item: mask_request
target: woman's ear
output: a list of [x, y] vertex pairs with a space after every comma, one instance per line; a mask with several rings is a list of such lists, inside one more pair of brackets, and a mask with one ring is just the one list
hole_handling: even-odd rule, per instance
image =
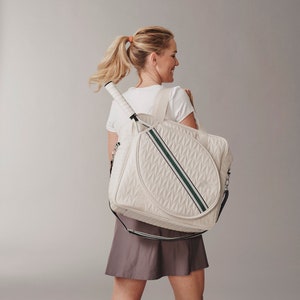
[[149, 60], [150, 64], [155, 66], [157, 63], [157, 54], [154, 52], [153, 52], [149, 54]]

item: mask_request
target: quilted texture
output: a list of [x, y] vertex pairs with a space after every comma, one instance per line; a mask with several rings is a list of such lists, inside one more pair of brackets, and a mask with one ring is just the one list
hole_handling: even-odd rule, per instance
[[[139, 117], [152, 126], [147, 128], [133, 122], [120, 133], [120, 145], [116, 153], [109, 188], [109, 198], [112, 209], [118, 213], [149, 223], [170, 229], [188, 232], [200, 232], [211, 228], [216, 222], [223, 196], [227, 173], [232, 161], [232, 157], [227, 142], [224, 138], [202, 132], [172, 121], [157, 123], [152, 116], [143, 115]], [[146, 131], [154, 127], [155, 128], [204, 199], [209, 208], [204, 212], [200, 212], [185, 189], [148, 136]]]

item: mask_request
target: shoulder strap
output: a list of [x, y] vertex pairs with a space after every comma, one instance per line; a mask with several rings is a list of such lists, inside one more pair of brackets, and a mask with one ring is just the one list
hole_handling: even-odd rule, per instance
[[162, 88], [157, 95], [154, 107], [153, 113], [157, 118], [160, 122], [164, 120], [166, 115], [168, 105], [171, 94], [172, 88]]
[[[156, 101], [154, 107], [153, 113], [156, 117], [159, 122], [162, 122], [165, 118], [168, 106], [169, 100], [171, 97], [171, 93], [173, 88], [169, 88], [164, 88], [160, 90], [156, 98]], [[203, 146], [207, 147], [208, 143], [208, 134], [204, 128], [198, 124], [198, 127], [199, 135], [201, 138], [201, 142]]]
[[152, 234], [151, 234], [144, 232], [134, 230], [127, 227], [127, 226], [121, 219], [115, 211], [113, 211], [109, 203], [110, 208], [112, 212], [123, 226], [128, 233], [144, 238], [152, 240], [169, 241], [175, 241], [191, 239], [195, 238], [200, 236], [208, 230], [206, 230], [201, 232], [189, 233], [187, 232], [186, 234], [173, 237], [169, 237]]

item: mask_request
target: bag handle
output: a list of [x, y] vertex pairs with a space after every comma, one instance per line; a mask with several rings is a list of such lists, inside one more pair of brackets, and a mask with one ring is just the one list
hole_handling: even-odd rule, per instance
[[[154, 107], [154, 115], [160, 123], [161, 122], [165, 119], [165, 118], [167, 111], [169, 100], [171, 97], [171, 93], [173, 88], [163, 88], [163, 89], [159, 91]], [[198, 124], [198, 129], [200, 139], [203, 146], [207, 147], [208, 143], [208, 134], [204, 128]]]
[[162, 122], [165, 118], [167, 111], [169, 100], [171, 96], [171, 94], [172, 88], [162, 88], [159, 92], [156, 98], [153, 113], [155, 117], [156, 117], [159, 122]]

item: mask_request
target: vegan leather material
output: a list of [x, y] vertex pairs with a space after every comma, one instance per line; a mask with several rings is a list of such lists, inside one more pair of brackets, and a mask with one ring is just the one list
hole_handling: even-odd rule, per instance
[[162, 227], [183, 232], [200, 233], [212, 228], [218, 219], [224, 197], [228, 191], [228, 184], [232, 155], [227, 142], [223, 137], [209, 134], [203, 130], [191, 128], [173, 121], [164, 119], [170, 89], [163, 89], [160, 94], [155, 115], [140, 114], [136, 115], [124, 98], [116, 89], [113, 83], [108, 83], [106, 88], [124, 109], [132, 120], [119, 133], [119, 145], [115, 154], [109, 186], [109, 199], [111, 209], [116, 213], [148, 223]]

